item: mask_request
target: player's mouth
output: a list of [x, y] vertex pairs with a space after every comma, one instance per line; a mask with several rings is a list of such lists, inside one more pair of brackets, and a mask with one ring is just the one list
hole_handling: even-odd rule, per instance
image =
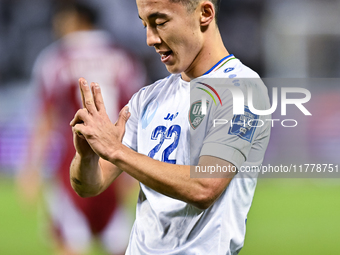
[[168, 62], [170, 58], [172, 55], [172, 51], [170, 50], [168, 51], [157, 52], [161, 55], [161, 61], [164, 63]]

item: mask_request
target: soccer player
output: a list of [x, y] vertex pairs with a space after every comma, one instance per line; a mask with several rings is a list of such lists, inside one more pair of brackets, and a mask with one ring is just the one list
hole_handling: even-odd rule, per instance
[[[79, 81], [84, 107], [78, 110], [70, 124], [74, 134], [74, 145], [77, 151], [70, 168], [71, 185], [80, 196], [94, 196], [104, 191], [123, 171], [140, 181], [140, 192], [137, 204], [137, 213], [126, 254], [132, 255], [143, 254], [173, 254], [198, 255], [237, 254], [242, 248], [244, 241], [247, 215], [252, 202], [256, 184], [256, 178], [237, 178], [243, 166], [257, 166], [261, 164], [269, 139], [271, 125], [265, 124], [258, 127], [243, 128], [235, 124], [230, 133], [230, 123], [214, 129], [211, 120], [219, 116], [221, 109], [233, 118], [231, 93], [222, 93], [223, 108], [210, 102], [207, 108], [207, 114], [200, 123], [191, 121], [190, 115], [194, 113], [190, 104], [190, 81], [200, 77], [207, 78], [259, 78], [257, 74], [242, 64], [237, 58], [229, 54], [222, 41], [216, 21], [218, 13], [218, 1], [186, 0], [136, 0], [140, 18], [145, 27], [147, 36], [147, 44], [155, 49], [171, 74], [170, 76], [140, 90], [132, 97], [128, 105], [122, 109], [116, 124], [111, 123], [106, 113], [99, 83], [88, 84], [82, 77]], [[254, 96], [253, 103], [255, 108], [261, 110], [270, 108], [266, 87], [258, 79], [236, 84], [245, 93], [251, 88]], [[195, 166], [207, 166], [218, 165], [224, 167], [237, 168], [239, 172], [226, 172], [222, 178], [190, 178], [190, 165]], [[247, 106], [245, 105], [247, 116], [251, 115]], [[264, 116], [256, 116], [263, 120]]]
[[[96, 79], [102, 83], [103, 96], [107, 98], [107, 112], [112, 120], [116, 119], [121, 108], [126, 104], [133, 93], [144, 85], [145, 79], [145, 73], [138, 60], [117, 45], [113, 44], [109, 34], [95, 28], [96, 18], [96, 11], [89, 6], [78, 3], [61, 3], [54, 16], [54, 32], [62, 38], [49, 46], [39, 55], [34, 68], [34, 81], [39, 97], [39, 117], [37, 118], [29, 156], [24, 167], [25, 171], [21, 173], [21, 186], [26, 195], [42, 186], [58, 249], [59, 254], [87, 254], [93, 237], [98, 237], [107, 253], [116, 255], [124, 253], [128, 242], [129, 233], [132, 223], [127, 212], [123, 208], [121, 203], [124, 195], [119, 193], [127, 184], [131, 189], [134, 180], [127, 175], [100, 195], [92, 198], [80, 198], [72, 189], [69, 179], [69, 168], [75, 152], [72, 140], [72, 134], [68, 124], [74, 113], [81, 105], [81, 99], [78, 93], [78, 79], [81, 74], [90, 79]], [[43, 183], [39, 185], [38, 179], [33, 177], [39, 174], [41, 179], [44, 174], [43, 168], [49, 163], [49, 151], [56, 165], [56, 173], [47, 184]], [[58, 144], [58, 149], [50, 150], [53, 144]]]

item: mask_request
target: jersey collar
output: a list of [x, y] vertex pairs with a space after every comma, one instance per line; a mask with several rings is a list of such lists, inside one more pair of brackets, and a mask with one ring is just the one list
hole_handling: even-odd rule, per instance
[[202, 75], [205, 75], [216, 71], [228, 62], [233, 59], [236, 59], [233, 54], [230, 54], [230, 55], [223, 58], [218, 62], [209, 70], [205, 73]]

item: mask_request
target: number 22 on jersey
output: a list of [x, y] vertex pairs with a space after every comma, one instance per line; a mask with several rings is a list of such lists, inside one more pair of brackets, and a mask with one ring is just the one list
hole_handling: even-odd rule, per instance
[[163, 150], [162, 155], [162, 161], [166, 163], [176, 164], [176, 159], [169, 159], [170, 154], [177, 148], [181, 132], [181, 127], [178, 125], [173, 125], [167, 129], [165, 126], [157, 126], [153, 131], [151, 135], [151, 140], [157, 140], [160, 135], [160, 139], [158, 144], [149, 152], [148, 156], [152, 158], [154, 158], [155, 154], [159, 152], [163, 144], [165, 139], [171, 139], [174, 135], [174, 141], [167, 147]]

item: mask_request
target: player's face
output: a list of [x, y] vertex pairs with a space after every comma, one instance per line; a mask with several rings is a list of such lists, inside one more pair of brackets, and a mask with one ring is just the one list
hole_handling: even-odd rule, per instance
[[169, 72], [173, 73], [188, 72], [193, 68], [195, 60], [202, 47], [202, 42], [200, 22], [200, 14], [197, 9], [189, 13], [186, 7], [180, 3], [174, 3], [168, 0], [137, 0], [137, 5], [140, 17], [146, 29], [147, 39], [147, 44], [154, 47], [156, 52], [160, 54], [161, 60], [166, 66]]

